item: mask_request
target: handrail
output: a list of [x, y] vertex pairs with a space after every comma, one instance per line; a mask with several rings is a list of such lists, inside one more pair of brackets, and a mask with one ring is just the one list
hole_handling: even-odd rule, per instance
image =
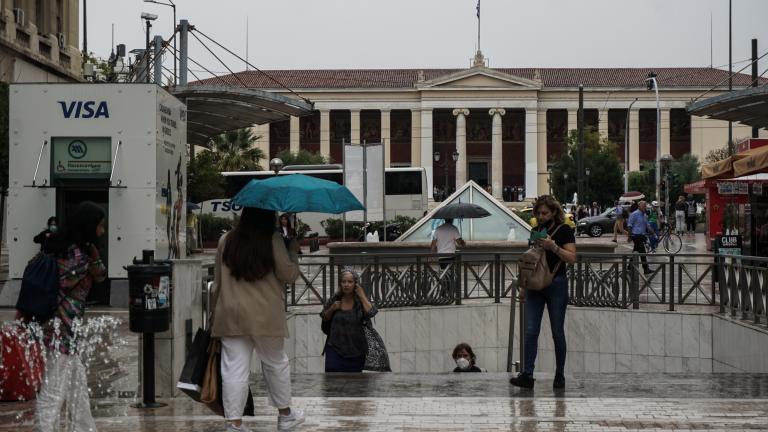
[[[42, 186], [37, 186], [36, 181], [42, 156], [44, 149], [48, 144], [48, 140], [44, 140], [43, 144], [41, 146], [37, 161], [33, 179], [32, 183], [30, 187], [40, 187]], [[46, 187], [48, 179], [46, 179], [42, 187]]]
[[118, 140], [117, 148], [116, 148], [114, 157], [112, 163], [109, 181], [109, 187], [114, 188], [125, 188], [125, 186], [122, 186], [122, 181], [123, 180], [119, 179], [116, 186], [113, 186], [113, 177], [115, 173], [115, 169], [117, 161], [118, 161], [122, 144], [122, 140]]

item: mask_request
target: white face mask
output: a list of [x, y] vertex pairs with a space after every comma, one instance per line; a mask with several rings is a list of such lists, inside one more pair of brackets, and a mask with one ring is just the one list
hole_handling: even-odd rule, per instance
[[455, 360], [457, 365], [460, 369], [464, 370], [468, 369], [470, 366], [470, 362], [468, 359], [464, 358], [459, 358]]

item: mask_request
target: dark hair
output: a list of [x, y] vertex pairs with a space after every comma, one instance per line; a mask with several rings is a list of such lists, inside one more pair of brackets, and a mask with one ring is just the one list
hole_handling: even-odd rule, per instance
[[57, 224], [58, 226], [58, 219], [56, 216], [52, 216], [48, 218], [46, 225], [50, 225], [52, 222]]
[[272, 237], [275, 231], [275, 211], [249, 207], [245, 207], [235, 228], [228, 233], [222, 255], [223, 262], [229, 269], [233, 277], [237, 280], [252, 282], [265, 277], [275, 267], [272, 243]]
[[445, 220], [444, 218], [444, 223], [447, 224], [452, 224], [454, 219], [452, 218], [446, 218]]
[[558, 225], [565, 223], [565, 214], [559, 202], [550, 195], [543, 195], [538, 198], [533, 205], [533, 211], [534, 217], [537, 213], [537, 211], [540, 206], [544, 206], [548, 208], [553, 214], [553, 220], [557, 226]]
[[473, 366], [476, 362], [476, 356], [472, 349], [470, 345], [466, 343], [459, 343], [454, 349], [452, 355], [452, 359], [456, 360], [460, 351], [464, 350], [469, 354], [471, 363]]
[[64, 237], [67, 241], [68, 245], [75, 244], [82, 246], [95, 243], [97, 240], [96, 229], [102, 222], [105, 218], [105, 214], [104, 210], [94, 203], [89, 201], [86, 201], [79, 204], [68, 218]]

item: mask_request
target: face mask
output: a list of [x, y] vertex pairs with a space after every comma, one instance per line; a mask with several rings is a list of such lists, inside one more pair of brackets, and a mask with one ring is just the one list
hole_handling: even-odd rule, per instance
[[470, 362], [468, 359], [464, 358], [459, 358], [455, 360], [457, 365], [460, 369], [464, 370], [468, 369], [470, 366]]
[[58, 232], [57, 231], [57, 225], [49, 225], [48, 230], [52, 233]]

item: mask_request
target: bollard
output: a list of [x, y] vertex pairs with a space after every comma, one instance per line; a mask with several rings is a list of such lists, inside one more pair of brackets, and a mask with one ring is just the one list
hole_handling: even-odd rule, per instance
[[154, 337], [155, 333], [167, 331], [170, 325], [171, 265], [167, 262], [154, 262], [154, 251], [145, 249], [142, 253], [142, 262], [137, 262], [134, 258], [134, 264], [127, 267], [129, 287], [129, 322], [130, 332], [142, 333], [143, 347], [142, 365], [143, 375], [142, 389], [143, 397], [143, 402], [134, 406], [138, 408], [159, 408], [167, 405], [155, 401], [155, 390]]

